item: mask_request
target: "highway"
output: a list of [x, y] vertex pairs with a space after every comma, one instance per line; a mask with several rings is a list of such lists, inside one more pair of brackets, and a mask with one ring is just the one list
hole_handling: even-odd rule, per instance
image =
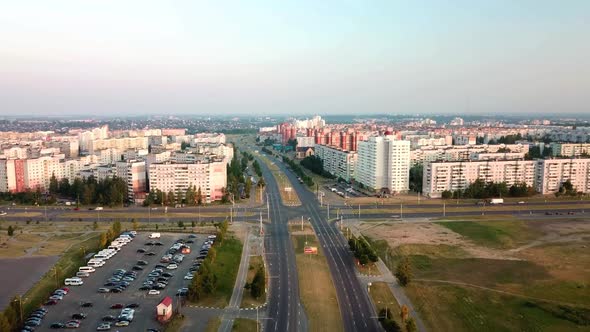
[[344, 327], [346, 331], [382, 331], [371, 302], [367, 293], [363, 288], [357, 278], [353, 260], [347, 242], [334, 225], [327, 222], [325, 212], [321, 211], [319, 203], [314, 194], [301, 185], [293, 174], [285, 168], [282, 163], [277, 162], [277, 164], [291, 182], [303, 205], [296, 209], [309, 218], [326, 256], [336, 290]]
[[288, 228], [288, 208], [282, 205], [278, 186], [274, 177], [263, 162], [260, 162], [266, 185], [266, 189], [269, 208], [270, 224], [265, 227], [265, 255], [267, 263], [269, 276], [269, 289], [267, 310], [268, 318], [264, 324], [264, 331], [307, 331], [307, 322], [304, 311], [299, 299], [299, 288], [294, 249], [291, 244]]

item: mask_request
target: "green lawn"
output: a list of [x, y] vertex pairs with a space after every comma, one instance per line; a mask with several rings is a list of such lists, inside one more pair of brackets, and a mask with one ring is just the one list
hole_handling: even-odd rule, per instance
[[439, 222], [439, 224], [469, 239], [478, 245], [496, 248], [513, 248], [527, 243], [542, 235], [539, 231], [527, 226], [526, 222], [522, 221], [497, 221], [467, 221]]
[[216, 258], [212, 265], [212, 271], [217, 277], [217, 286], [214, 294], [205, 296], [197, 302], [200, 303], [198, 304], [219, 307], [224, 307], [229, 303], [232, 293], [240, 263], [242, 250], [242, 244], [237, 238], [227, 238], [216, 248], [217, 252]]
[[247, 319], [243, 318], [236, 318], [233, 323], [232, 330], [234, 332], [252, 332], [257, 330], [257, 324], [256, 320]]

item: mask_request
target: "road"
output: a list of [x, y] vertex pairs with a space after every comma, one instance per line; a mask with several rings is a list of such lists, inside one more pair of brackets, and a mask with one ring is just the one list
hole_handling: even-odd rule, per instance
[[309, 217], [312, 225], [326, 256], [336, 291], [344, 327], [346, 331], [382, 331], [368, 294], [357, 279], [355, 266], [346, 240], [334, 225], [327, 222], [325, 214], [321, 209], [314, 193], [310, 192], [307, 188], [300, 184], [294, 174], [287, 170], [282, 163], [276, 163], [287, 176], [302, 203], [301, 207], [297, 209]]
[[273, 175], [263, 162], [259, 161], [266, 184], [267, 197], [269, 208], [270, 224], [265, 227], [264, 244], [269, 276], [269, 288], [267, 312], [268, 318], [264, 323], [264, 331], [307, 331], [307, 320], [302, 306], [299, 299], [299, 288], [294, 249], [291, 244], [288, 228], [288, 210], [293, 209], [282, 205], [278, 186]]

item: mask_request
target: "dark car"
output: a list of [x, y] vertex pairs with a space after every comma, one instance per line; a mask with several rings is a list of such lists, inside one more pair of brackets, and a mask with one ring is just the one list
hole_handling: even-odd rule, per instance
[[146, 251], [146, 249], [140, 248], [141, 249], [137, 249], [137, 253], [145, 253]]
[[186, 242], [187, 244], [191, 244], [195, 242], [192, 240], [187, 240]]
[[87, 315], [86, 313], [76, 313], [71, 316], [73, 320], [74, 319], [84, 319], [88, 316]]
[[124, 308], [124, 305], [121, 303], [116, 303], [112, 305], [111, 305], [110, 309], [120, 309]]
[[141, 266], [136, 266], [138, 265], [132, 267], [134, 268], [131, 269], [138, 271], [145, 269]]
[[169, 278], [173, 277], [173, 274], [168, 272], [165, 272], [161, 274], [161, 276]]
[[102, 316], [102, 321], [108, 322], [112, 322], [117, 320], [118, 319], [114, 316], [112, 315], [108, 315], [103, 317]]
[[56, 323], [52, 323], [50, 326], [51, 329], [60, 329], [65, 328], [66, 325], [64, 323], [58, 322], [54, 322]]
[[144, 254], [147, 256], [153, 256], [156, 254], [153, 252], [148, 252]]
[[91, 302], [83, 302], [81, 305], [81, 307], [93, 307], [93, 303]]
[[144, 285], [140, 287], [139, 290], [145, 290], [143, 291], [147, 290], [151, 290], [151, 286], [149, 285]]
[[145, 245], [149, 246], [153, 246], [155, 243], [152, 241], [148, 241], [150, 242], [146, 242]]
[[138, 265], [142, 265], [143, 266], [148, 265], [148, 262], [143, 260], [138, 260], [136, 264]]
[[116, 288], [111, 289], [111, 291], [109, 292], [114, 293], [121, 293], [124, 289], [118, 287]]
[[125, 307], [128, 308], [138, 308], [140, 305], [137, 303], [132, 303], [130, 304], [129, 304]]
[[161, 246], [164, 244], [161, 242], [155, 242], [154, 244], [157, 246]]

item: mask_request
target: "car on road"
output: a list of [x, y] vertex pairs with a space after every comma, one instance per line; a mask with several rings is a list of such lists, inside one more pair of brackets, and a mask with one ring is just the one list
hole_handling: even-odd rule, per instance
[[111, 329], [111, 324], [109, 323], [102, 323], [98, 325], [96, 329], [98, 331], [106, 331]]
[[160, 291], [159, 290], [151, 289], [148, 291], [148, 295], [160, 295]]
[[184, 296], [188, 295], [188, 288], [184, 287], [179, 289], [178, 290], [176, 294], [176, 296]]
[[525, 201], [519, 201], [518, 204], [525, 204]]

